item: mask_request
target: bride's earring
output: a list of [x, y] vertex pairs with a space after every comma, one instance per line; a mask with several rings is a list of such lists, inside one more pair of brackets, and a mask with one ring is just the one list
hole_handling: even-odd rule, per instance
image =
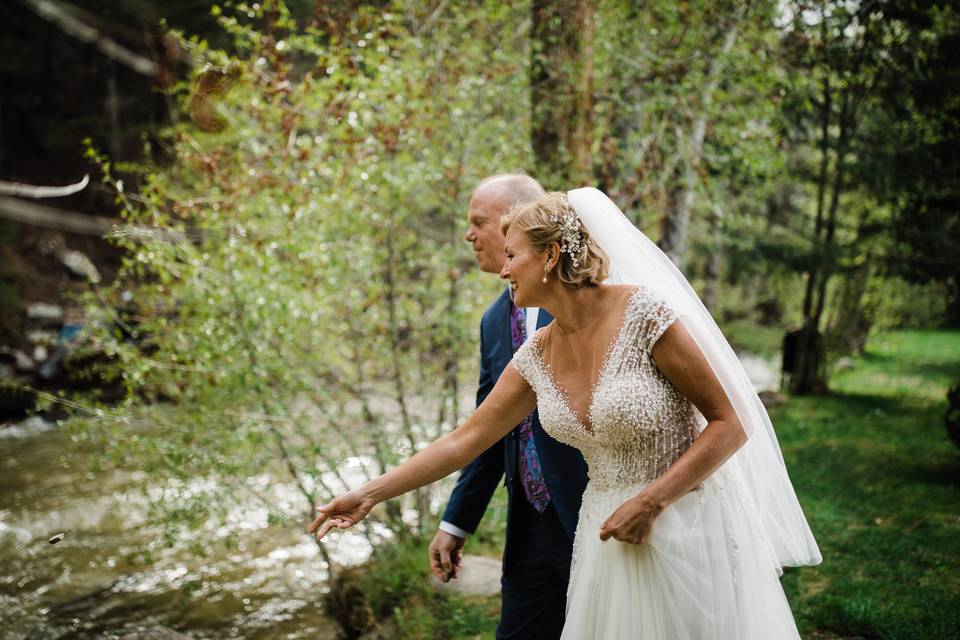
[[542, 279], [542, 283], [547, 283], [548, 281], [548, 276], [549, 266], [545, 264], [544, 273], [544, 275]]

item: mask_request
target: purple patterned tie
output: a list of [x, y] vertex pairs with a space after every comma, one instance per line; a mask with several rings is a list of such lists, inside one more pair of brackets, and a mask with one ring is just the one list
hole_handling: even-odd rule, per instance
[[[550, 502], [550, 495], [544, 479], [533, 436], [533, 412], [524, 418], [517, 428], [519, 443], [519, 458], [521, 481], [525, 493], [529, 501], [538, 512], [543, 513]], [[525, 314], [523, 309], [518, 307], [511, 302], [511, 330], [512, 344], [514, 353], [522, 345], [526, 338]]]

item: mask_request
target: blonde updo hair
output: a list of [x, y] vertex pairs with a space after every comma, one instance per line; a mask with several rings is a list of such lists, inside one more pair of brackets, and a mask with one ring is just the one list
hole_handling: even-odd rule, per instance
[[577, 223], [581, 240], [579, 249], [574, 252], [578, 263], [575, 267], [572, 255], [562, 250], [559, 259], [552, 272], [562, 282], [577, 288], [599, 286], [608, 276], [608, 258], [598, 247], [570, 205], [565, 192], [550, 192], [532, 202], [517, 204], [501, 217], [500, 228], [504, 236], [510, 227], [524, 233], [535, 252], [543, 254], [554, 241], [564, 249], [563, 230], [560, 222], [566, 216], [572, 215]]

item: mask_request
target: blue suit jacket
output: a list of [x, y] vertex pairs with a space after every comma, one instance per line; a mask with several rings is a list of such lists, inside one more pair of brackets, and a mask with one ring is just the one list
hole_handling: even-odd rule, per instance
[[[442, 519], [470, 533], [475, 531], [500, 480], [504, 475], [510, 503], [515, 499], [526, 499], [518, 475], [518, 439], [516, 429], [480, 455], [463, 469], [454, 488]], [[554, 439], [544, 431], [535, 412], [533, 422], [534, 438], [539, 458], [551, 499], [566, 533], [573, 540], [583, 492], [587, 482], [587, 466], [578, 450]], [[512, 357], [513, 350], [510, 326], [510, 299], [506, 290], [485, 312], [480, 325], [481, 343], [480, 374], [476, 405], [480, 405], [492, 389]], [[553, 318], [542, 309], [538, 317], [538, 328], [550, 322]], [[510, 537], [510, 522], [508, 516], [507, 531], [507, 547], [503, 557], [508, 556]]]

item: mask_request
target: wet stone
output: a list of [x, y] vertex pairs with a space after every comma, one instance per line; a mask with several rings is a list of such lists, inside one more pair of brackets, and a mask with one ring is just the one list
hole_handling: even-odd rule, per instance
[[27, 317], [33, 324], [46, 327], [52, 327], [57, 326], [61, 323], [63, 316], [63, 311], [60, 306], [46, 303], [35, 303], [28, 306], [26, 311]]

